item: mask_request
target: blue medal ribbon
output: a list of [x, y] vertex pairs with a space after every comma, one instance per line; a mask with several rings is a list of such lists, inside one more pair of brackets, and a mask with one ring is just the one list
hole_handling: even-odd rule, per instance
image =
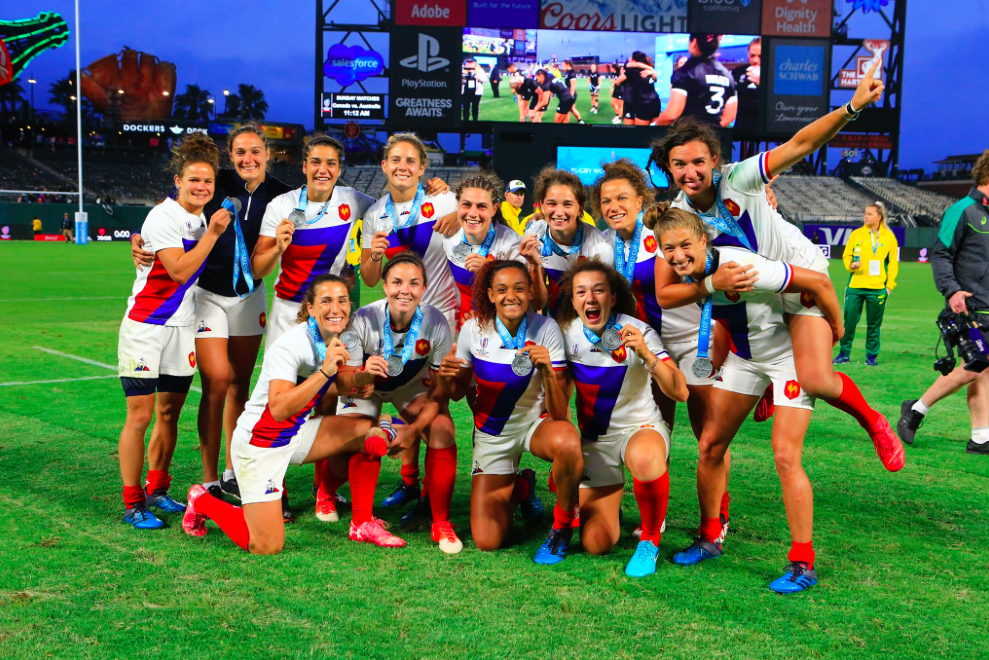
[[643, 220], [644, 212], [640, 211], [637, 217], [629, 251], [628, 261], [626, 264], [625, 255], [625, 241], [621, 236], [617, 230], [615, 230], [615, 265], [616, 269], [626, 280], [630, 285], [634, 277], [634, 271], [641, 242], [641, 238], [644, 227]]
[[506, 348], [513, 349], [517, 351], [524, 348], [528, 324], [528, 313], [526, 313], [519, 326], [516, 337], [512, 338], [507, 329], [500, 319], [496, 314], [495, 323], [496, 329]]
[[720, 194], [720, 184], [722, 177], [721, 172], [715, 171], [713, 175], [713, 186], [716, 197], [715, 204], [718, 214], [702, 213], [695, 208], [688, 198], [686, 198], [688, 203], [705, 222], [712, 225], [721, 232], [729, 235], [737, 239], [750, 251], [754, 251], [746, 235], [727, 207]]
[[542, 245], [541, 256], [547, 257], [554, 253], [559, 256], [566, 258], [576, 255], [581, 248], [584, 237], [584, 223], [579, 219], [577, 219], [577, 229], [568, 251], [564, 252], [562, 248], [552, 239], [551, 232], [548, 228], [542, 239]]
[[[476, 254], [478, 254], [483, 257], [487, 257], [495, 239], [496, 235], [496, 228], [493, 221], [492, 222], [486, 235]], [[467, 240], [466, 233], [463, 233], [462, 242], [467, 245], [469, 245], [473, 251], [474, 245]]]
[[[299, 200], [295, 209], [305, 213], [308, 205], [308, 200], [306, 196], [307, 192], [307, 186], [303, 186], [300, 192]], [[312, 225], [319, 221], [327, 212], [330, 199], [327, 199], [320, 211], [314, 219], [306, 221], [306, 225]]]
[[[224, 199], [221, 206], [231, 214], [235, 233], [235, 243], [233, 273], [233, 287], [239, 298], [253, 293], [254, 288], [253, 275], [245, 239], [236, 208], [228, 199]], [[235, 290], [242, 275], [247, 284], [248, 294], [240, 294]]]
[[317, 324], [311, 315], [307, 321], [309, 332], [321, 361], [325, 361], [326, 353], [326, 346]]
[[408, 220], [403, 224], [401, 224], [395, 214], [393, 202], [390, 191], [386, 200], [385, 210], [387, 214], [391, 219], [396, 229], [404, 229], [410, 226], [418, 216], [425, 196], [425, 188], [419, 183], [409, 214]]
[[[421, 327], [423, 314], [421, 306], [416, 309], [414, 317], [406, 336], [401, 356], [403, 366], [407, 363], [411, 356]], [[386, 359], [395, 355], [394, 350], [394, 342], [392, 334], [390, 313], [386, 304], [385, 309], [385, 319], [383, 327], [383, 347]]]
[[[702, 310], [698, 339], [698, 358], [708, 358], [712, 325], [713, 296], [708, 296], [700, 303]], [[711, 251], [707, 250], [704, 273], [705, 278], [709, 274], [713, 265], [713, 256]], [[692, 283], [695, 281], [691, 276], [685, 276], [685, 281]]]
[[[584, 325], [583, 330], [585, 336], [592, 345], [596, 345], [601, 342], [601, 338], [594, 332]], [[619, 331], [624, 327], [618, 324], [616, 318], [616, 314], [612, 312], [605, 327], [605, 330], [613, 328], [617, 328]]]

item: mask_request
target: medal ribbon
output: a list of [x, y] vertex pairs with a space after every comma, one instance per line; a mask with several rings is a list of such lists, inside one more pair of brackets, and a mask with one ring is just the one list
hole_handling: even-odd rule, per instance
[[573, 240], [568, 252], [564, 252], [562, 248], [554, 241], [551, 235], [551, 231], [548, 228], [542, 239], [542, 248], [541, 255], [546, 258], [552, 253], [565, 258], [572, 256], [578, 253], [582, 245], [584, 237], [584, 224], [579, 218], [577, 221], [577, 229]]
[[[710, 343], [713, 305], [712, 300], [713, 296], [708, 296], [701, 302], [702, 314], [700, 322], [698, 338], [698, 358], [708, 359]], [[713, 264], [713, 256], [711, 251], [707, 250], [704, 274], [705, 277], [709, 274]], [[691, 283], [695, 281], [692, 277], [688, 276], [683, 279]]]
[[[592, 345], [596, 345], [601, 342], [601, 338], [595, 333], [584, 325], [583, 330], [585, 336]], [[620, 330], [624, 327], [617, 324], [616, 318], [616, 314], [612, 312], [605, 327], [605, 330], [616, 328]]]
[[314, 319], [310, 316], [307, 321], [309, 332], [321, 361], [325, 361], [326, 353], [326, 346], [319, 329]]
[[[233, 287], [239, 298], [253, 293], [254, 288], [253, 277], [248, 251], [242, 228], [238, 216], [237, 210], [229, 200], [224, 199], [221, 206], [231, 214], [235, 233], [235, 243], [233, 271]], [[240, 294], [235, 290], [242, 275], [247, 284], [248, 294]]]
[[876, 255], [877, 249], [880, 245], [878, 242], [878, 232], [873, 233], [870, 229], [869, 231], [871, 244], [873, 255]]
[[394, 206], [390, 191], [387, 198], [385, 209], [393, 224], [396, 229], [404, 229], [410, 226], [418, 216], [425, 196], [425, 189], [420, 183], [417, 187], [417, 191], [412, 204], [407, 222], [403, 226], [395, 216]]
[[616, 269], [626, 280], [631, 285], [634, 275], [634, 271], [641, 242], [641, 236], [644, 228], [643, 219], [644, 212], [640, 211], [637, 217], [635, 229], [631, 240], [631, 244], [629, 252], [628, 262], [625, 261], [625, 241], [617, 231], [615, 231], [615, 263]]
[[[496, 235], [496, 229], [493, 221], [477, 253], [478, 254], [483, 257], [487, 257], [495, 239]], [[466, 237], [466, 234], [462, 232], [462, 242], [470, 247], [473, 252], [474, 245], [469, 242]]]
[[[407, 363], [411, 356], [419, 333], [423, 317], [422, 309], [420, 305], [416, 310], [414, 317], [406, 336], [401, 356], [403, 366]], [[383, 347], [387, 359], [394, 355], [394, 342], [391, 327], [391, 318], [386, 304], [385, 309], [385, 319], [383, 329]]]
[[716, 199], [717, 214], [703, 213], [696, 209], [687, 197], [687, 202], [704, 221], [712, 225], [721, 232], [734, 237], [742, 243], [747, 249], [754, 251], [746, 235], [727, 207], [720, 194], [720, 184], [722, 177], [721, 172], [715, 171], [713, 177], [713, 183]]
[[[307, 192], [307, 186], [303, 186], [300, 192], [299, 200], [295, 209], [305, 213], [308, 205], [308, 200], [306, 196]], [[305, 225], [311, 225], [317, 222], [326, 214], [330, 200], [328, 198], [317, 215], [313, 220], [307, 220]]]
[[513, 349], [517, 351], [523, 348], [525, 344], [528, 322], [528, 313], [526, 313], [519, 326], [516, 337], [512, 338], [505, 326], [496, 315], [495, 323], [496, 329], [506, 348]]

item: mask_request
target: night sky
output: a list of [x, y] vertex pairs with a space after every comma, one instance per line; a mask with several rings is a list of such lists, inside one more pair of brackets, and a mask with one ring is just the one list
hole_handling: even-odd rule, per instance
[[[81, 0], [82, 65], [128, 46], [177, 64], [178, 92], [195, 83], [211, 91], [221, 104], [224, 87], [235, 90], [238, 83], [253, 83], [265, 91], [270, 107], [267, 119], [313, 126], [313, 85], [315, 10], [312, 0], [293, 0], [280, 2], [217, 0], [207, 3]], [[910, 0], [908, 4], [900, 167], [933, 169], [932, 162], [947, 155], [978, 152], [989, 147], [989, 94], [986, 90], [985, 36], [989, 30], [989, 4], [983, 0], [953, 0], [949, 2]], [[26, 72], [38, 80], [34, 101], [38, 108], [48, 108], [48, 85], [74, 67], [74, 39], [61, 49], [42, 54], [30, 64]], [[41, 11], [59, 11], [74, 32], [74, 4], [65, 0], [22, 0], [4, 3], [0, 19], [31, 18]]]

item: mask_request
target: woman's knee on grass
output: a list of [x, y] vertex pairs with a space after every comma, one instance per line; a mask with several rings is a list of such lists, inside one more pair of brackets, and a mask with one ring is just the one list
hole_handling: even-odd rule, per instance
[[603, 521], [588, 521], [581, 525], [580, 536], [581, 545], [590, 555], [601, 555], [609, 553], [615, 546], [618, 540], [618, 535]]

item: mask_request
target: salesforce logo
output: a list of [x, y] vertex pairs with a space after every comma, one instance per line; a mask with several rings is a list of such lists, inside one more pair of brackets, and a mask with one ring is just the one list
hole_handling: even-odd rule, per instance
[[347, 46], [343, 44], [335, 44], [329, 50], [323, 69], [325, 75], [340, 84], [345, 86], [382, 74], [384, 67], [382, 56], [377, 52], [365, 49], [360, 46]]

